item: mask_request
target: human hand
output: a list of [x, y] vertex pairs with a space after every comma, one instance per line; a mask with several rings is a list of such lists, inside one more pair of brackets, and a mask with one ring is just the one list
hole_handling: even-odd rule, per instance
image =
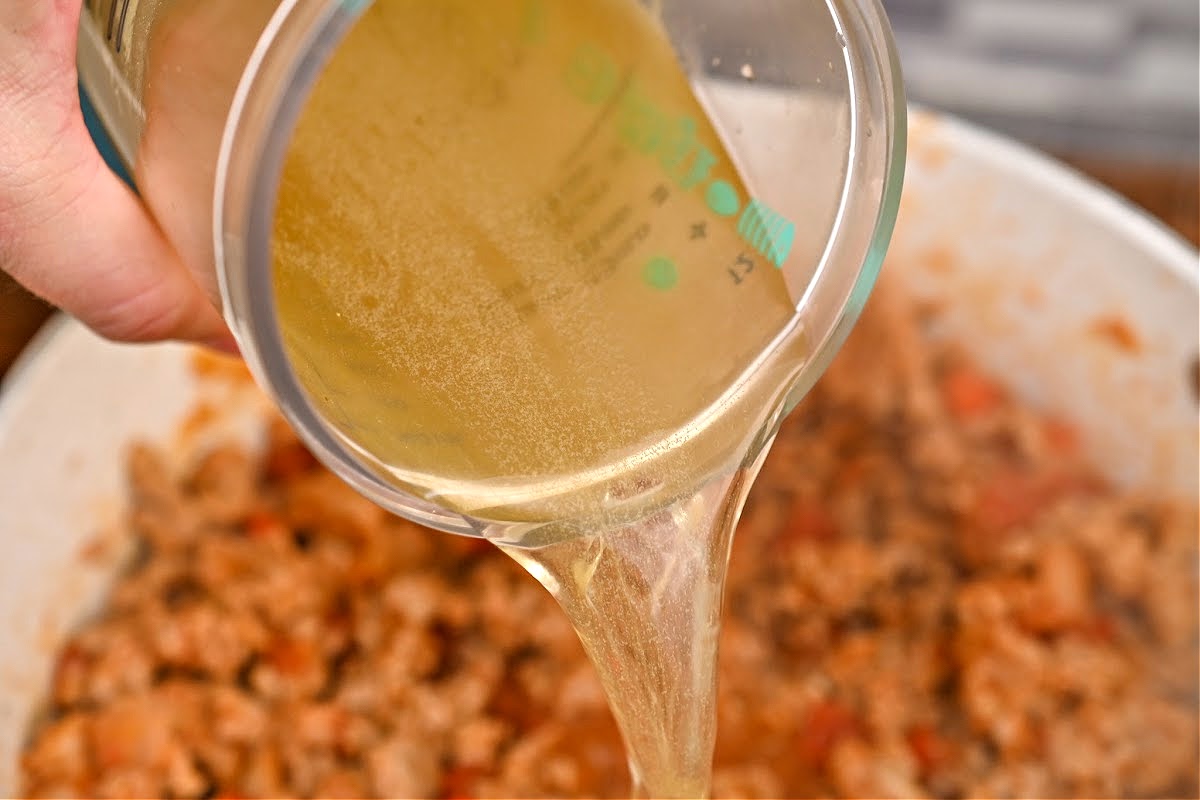
[[0, 0], [0, 267], [33, 292], [68, 311], [104, 337], [124, 341], [190, 340], [233, 351], [233, 340], [213, 302], [171, 246], [134, 193], [109, 170], [88, 134], [79, 103], [75, 62], [77, 32], [82, 0]]

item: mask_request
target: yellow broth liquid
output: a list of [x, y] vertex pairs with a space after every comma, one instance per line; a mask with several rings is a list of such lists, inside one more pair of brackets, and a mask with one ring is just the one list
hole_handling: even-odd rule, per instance
[[[696, 99], [656, 18], [631, 0], [388, 0], [371, 5], [330, 60], [303, 111], [285, 161], [273, 239], [276, 300], [285, 346], [310, 399], [348, 443], [387, 480], [445, 507], [543, 532], [507, 550], [550, 590], [568, 612], [601, 676], [627, 745], [638, 793], [699, 798], [707, 793], [713, 743], [716, 637], [729, 536], [752, 470], [745, 464], [803, 353], [803, 338], [794, 328], [795, 309], [778, 266], [788, 241], [756, 205]], [[769, 350], [774, 367], [753, 366]]]

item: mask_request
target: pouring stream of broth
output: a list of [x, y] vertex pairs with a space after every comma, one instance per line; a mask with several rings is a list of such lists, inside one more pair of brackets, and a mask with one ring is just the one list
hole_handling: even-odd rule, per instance
[[391, 0], [372, 5], [333, 57], [306, 105], [286, 161], [272, 242], [279, 317], [289, 355], [313, 403], [378, 473], [408, 491], [471, 516], [509, 521], [502, 547], [552, 592], [571, 619], [601, 677], [625, 741], [637, 794], [700, 798], [708, 794], [715, 730], [715, 670], [722, 589], [733, 527], [792, 378], [803, 363], [804, 339], [781, 271], [793, 228], [752, 198], [691, 90], [655, 17], [630, 0], [553, 3], [534, 0]]

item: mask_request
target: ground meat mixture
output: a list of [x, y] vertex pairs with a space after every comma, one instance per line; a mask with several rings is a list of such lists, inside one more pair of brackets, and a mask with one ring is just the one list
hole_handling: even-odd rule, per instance
[[[1072, 426], [1022, 409], [954, 350], [923, 341], [920, 314], [881, 295], [832, 370], [784, 427], [747, 507], [733, 550], [722, 643], [715, 794], [728, 797], [934, 797], [1197, 796], [1196, 509], [1114, 491], [1081, 464]], [[629, 788], [618, 734], [573, 631], [543, 589], [488, 543], [427, 531], [383, 513], [321, 468], [278, 422], [262, 459], [233, 448], [214, 451], [185, 476], [174, 476], [160, 453], [140, 446], [130, 460], [133, 526], [142, 554], [114, 590], [105, 612], [78, 633], [60, 655], [48, 711], [33, 729], [23, 761], [29, 796], [156, 797], [517, 797], [624, 794]]]

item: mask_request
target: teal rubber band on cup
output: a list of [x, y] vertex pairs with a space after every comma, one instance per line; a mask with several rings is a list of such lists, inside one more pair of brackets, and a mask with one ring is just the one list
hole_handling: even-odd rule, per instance
[[80, 105], [86, 126], [97, 149], [107, 165], [119, 178], [136, 191], [132, 178], [119, 156], [113, 143], [82, 85], [79, 85], [79, 91]]

